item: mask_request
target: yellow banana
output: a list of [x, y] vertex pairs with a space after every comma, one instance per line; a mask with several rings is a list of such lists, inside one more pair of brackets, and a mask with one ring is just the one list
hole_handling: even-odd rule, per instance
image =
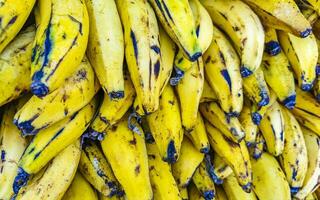
[[179, 189], [181, 197], [182, 197], [182, 200], [189, 200], [189, 196], [188, 192], [187, 187], [182, 188], [180, 187]]
[[172, 163], [176, 162], [178, 158], [180, 153], [180, 149], [183, 137], [183, 128], [182, 130], [180, 111], [178, 99], [175, 96], [173, 88], [168, 84], [160, 97], [160, 104], [159, 109], [155, 112], [147, 116], [147, 121], [156, 144], [158, 146], [160, 154], [163, 160], [167, 162]]
[[87, 44], [89, 32], [89, 19], [86, 7], [85, 2], [78, 0], [65, 1], [59, 0], [39, 0], [36, 9], [36, 15], [38, 15], [39, 23], [36, 33], [35, 41], [33, 45], [33, 50], [31, 58], [31, 75], [32, 79], [31, 90], [33, 94], [39, 97], [45, 96], [62, 86], [66, 78], [72, 75], [77, 69], [84, 55]]
[[312, 8], [307, 6], [303, 4], [299, 4], [300, 2], [298, 4], [298, 5], [301, 11], [301, 12], [308, 21], [309, 21], [310, 25], [312, 25], [317, 21], [319, 17], [319, 13]]
[[[148, 161], [148, 157], [146, 149], [145, 142], [141, 128], [139, 126], [139, 131], [141, 131], [141, 136], [133, 132], [128, 128], [127, 119], [127, 114], [114, 128], [108, 130], [104, 138], [101, 142], [101, 146], [104, 153], [113, 171], [115, 176], [123, 188], [126, 196], [126, 199], [131, 200], [151, 200], [153, 196], [152, 190], [149, 177]], [[139, 124], [134, 124], [137, 126]]]
[[42, 98], [38, 98], [37, 96], [33, 96], [16, 114], [14, 118], [14, 122], [19, 129], [21, 130], [23, 135], [33, 135], [37, 133], [41, 130], [53, 124], [66, 117], [71, 116], [87, 104], [88, 104], [98, 90], [99, 86], [97, 82], [93, 71], [87, 59], [85, 58], [71, 77], [68, 78], [62, 87], [48, 95]]
[[193, 184], [192, 181], [188, 187], [188, 194], [189, 198], [187, 199], [192, 200], [205, 200], [205, 199], [197, 188], [194, 183]]
[[294, 108], [292, 111], [292, 112], [299, 123], [309, 129], [313, 131], [317, 134], [320, 135], [320, 118], [317, 116], [307, 112], [303, 110], [298, 108]]
[[248, 192], [251, 190], [252, 177], [252, 173], [249, 155], [249, 153], [244, 140], [239, 143], [239, 144], [228, 140], [220, 131], [211, 125], [207, 121], [205, 124], [208, 134], [209, 141], [213, 149], [232, 169], [236, 176], [239, 183], [243, 189]]
[[87, 55], [95, 71], [103, 90], [108, 94], [111, 99], [119, 99], [123, 98], [125, 94], [124, 87], [123, 67], [124, 53], [124, 43], [122, 27], [119, 14], [114, 0], [102, 1], [104, 0], [96, 1], [86, 0], [85, 2], [87, 7], [90, 20], [89, 38], [88, 42]]
[[199, 0], [203, 4], [210, 14], [214, 24], [216, 25], [229, 35], [234, 44], [237, 51], [240, 56], [241, 64], [240, 71], [242, 76], [246, 77], [250, 75], [259, 68], [261, 61], [263, 53], [264, 47], [264, 31], [260, 21], [257, 15], [246, 4], [239, 0]]
[[200, 99], [200, 103], [215, 101], [218, 101], [218, 98], [216, 94], [211, 87], [206, 79], [204, 81], [203, 87], [203, 91]]
[[251, 159], [253, 174], [253, 189], [255, 193], [259, 199], [268, 200], [291, 200], [290, 188], [284, 173], [281, 168], [276, 159], [268, 153], [263, 153], [259, 159]]
[[67, 191], [64, 195], [62, 199], [63, 200], [76, 200], [80, 199], [93, 200], [98, 200], [98, 198], [97, 194], [93, 188], [91, 186], [79, 172], [77, 172], [70, 186]]
[[214, 182], [219, 185], [223, 183], [223, 180], [232, 174], [233, 172], [232, 168], [216, 153], [215, 153], [213, 158], [213, 162], [214, 172], [213, 170], [214, 178]]
[[245, 138], [244, 139], [248, 147], [254, 144], [256, 136], [258, 131], [258, 127], [253, 121], [251, 115], [252, 115], [251, 112], [250, 105], [247, 104], [249, 103], [244, 103], [243, 108], [240, 114], [239, 119], [240, 122], [243, 128], [245, 134]]
[[205, 73], [206, 79], [214, 91], [218, 98], [222, 109], [231, 116], [238, 116], [242, 108], [243, 102], [242, 80], [240, 72], [240, 61], [236, 52], [224, 34], [220, 30], [213, 26], [213, 38], [212, 42], [210, 46], [203, 56], [203, 58], [205, 65]]
[[316, 0], [298, 0], [298, 2], [302, 4], [302, 5], [315, 11], [319, 14], [320, 14], [320, 2]]
[[268, 110], [270, 106], [274, 104], [275, 101], [276, 103], [277, 97], [273, 91], [271, 89], [270, 91], [270, 97], [269, 102], [268, 104], [264, 106], [260, 106], [260, 107], [253, 103], [251, 106], [251, 110], [252, 120], [256, 125], [259, 125], [263, 117]]
[[312, 89], [316, 75], [316, 68], [318, 57], [318, 49], [316, 41], [315, 36], [312, 34], [305, 38], [300, 38], [289, 33], [284, 32], [279, 30], [278, 34], [279, 40], [282, 47], [285, 51], [284, 51], [287, 56], [290, 63], [292, 67], [299, 84], [300, 88], [305, 91], [309, 91]]
[[265, 139], [261, 133], [262, 132], [258, 132], [256, 136], [256, 140], [253, 146], [250, 150], [251, 150], [250, 152], [253, 158], [255, 159], [259, 159], [264, 152], [265, 144], [266, 143]]
[[[0, 106], [5, 104], [19, 97], [23, 93], [29, 90], [31, 82], [30, 75], [30, 70], [32, 47], [32, 43], [34, 39], [35, 33], [35, 29], [32, 25], [18, 35], [14, 39], [4, 50], [0, 55]], [[0, 14], [1, 12], [2, 7], [0, 7]], [[1, 44], [0, 47], [1, 50]]]
[[217, 187], [216, 188], [216, 200], [228, 200], [227, 196], [223, 188], [219, 186]]

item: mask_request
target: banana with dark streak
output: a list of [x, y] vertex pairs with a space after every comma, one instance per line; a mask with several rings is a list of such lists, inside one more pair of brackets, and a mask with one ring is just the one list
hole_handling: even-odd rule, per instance
[[255, 159], [260, 159], [263, 153], [264, 153], [265, 145], [266, 142], [264, 136], [260, 133], [262, 132], [258, 132], [256, 138], [256, 140], [253, 146], [249, 149], [251, 156]]
[[315, 11], [319, 14], [320, 14], [320, 2], [317, 0], [298, 0], [300, 4], [301, 3], [304, 6]]
[[188, 191], [189, 200], [205, 200], [202, 195], [193, 182], [191, 182], [188, 187], [187, 189]]
[[204, 80], [203, 91], [200, 99], [200, 103], [201, 103], [216, 101], [217, 103], [218, 99], [218, 98], [216, 94], [211, 87], [206, 79]]
[[317, 21], [319, 17], [319, 13], [313, 9], [309, 7], [302, 4], [297, 3], [299, 4], [298, 5], [302, 14], [303, 14], [305, 18], [309, 21], [310, 25], [312, 25]]
[[216, 153], [213, 155], [213, 159], [212, 162], [214, 170], [213, 169], [214, 179], [215, 184], [222, 184], [224, 179], [231, 175], [233, 172], [232, 168]]
[[258, 130], [258, 126], [253, 122], [252, 117], [251, 110], [250, 106], [251, 106], [249, 102], [245, 102], [242, 110], [239, 117], [239, 120], [243, 128], [245, 135], [244, 139], [246, 142], [247, 146], [250, 146], [254, 144], [255, 140]]

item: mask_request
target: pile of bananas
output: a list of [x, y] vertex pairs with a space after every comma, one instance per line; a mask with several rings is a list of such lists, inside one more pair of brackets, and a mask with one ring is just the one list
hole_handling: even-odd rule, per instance
[[200, 200], [291, 200], [320, 200], [320, 120], [320, 9], [320, 1], [316, 0], [37, 0], [0, 0], [0, 200], [81, 200], [152, 200], [177, 200], [181, 199]]

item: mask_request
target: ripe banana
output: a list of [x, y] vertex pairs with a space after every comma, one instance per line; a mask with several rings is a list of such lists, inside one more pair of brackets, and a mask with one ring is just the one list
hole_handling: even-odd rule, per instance
[[213, 38], [212, 42], [210, 46], [203, 56], [203, 58], [205, 65], [205, 73], [206, 79], [214, 91], [218, 98], [222, 109], [231, 116], [238, 116], [242, 108], [243, 102], [242, 80], [239, 67], [240, 66], [240, 62], [237, 54], [228, 40], [220, 30], [213, 26]]
[[180, 193], [181, 197], [182, 200], [189, 200], [188, 192], [187, 187], [183, 187], [185, 188], [179, 188]]
[[60, 152], [69, 145], [79, 138], [89, 125], [96, 111], [97, 106], [98, 102], [95, 98], [94, 100], [78, 112], [73, 115], [62, 120], [47, 128], [40, 131], [33, 139], [24, 152], [18, 164], [19, 168], [18, 173], [15, 179], [14, 186], [17, 190], [28, 182], [29, 176], [38, 172], [53, 158]]
[[294, 117], [289, 111], [282, 107], [283, 118], [284, 116], [285, 130], [285, 139], [283, 152], [279, 158], [280, 162], [285, 173], [289, 184], [291, 188], [291, 193], [294, 194], [298, 192], [303, 185], [303, 182], [306, 175], [308, 164], [307, 150], [303, 136], [300, 126], [297, 121]]
[[[30, 69], [32, 48], [32, 44], [35, 34], [35, 26], [30, 26], [15, 37], [13, 41], [4, 49], [0, 55], [0, 106], [1, 106], [19, 97], [23, 93], [28, 91], [31, 83], [30, 74]], [[1, 7], [0, 12], [1, 14]], [[1, 44], [0, 47], [1, 50]]]
[[215, 153], [213, 157], [213, 168], [214, 168], [213, 172], [214, 176], [213, 175], [215, 184], [222, 184], [224, 179], [231, 175], [233, 172], [232, 168], [216, 153]]
[[260, 107], [255, 104], [251, 104], [251, 113], [252, 121], [257, 125], [259, 125], [263, 117], [268, 110], [271, 105], [273, 105], [274, 101], [275, 103], [277, 99], [277, 97], [274, 92], [270, 89], [270, 96], [269, 103], [267, 105], [263, 106]]
[[243, 189], [248, 192], [251, 190], [252, 176], [251, 166], [250, 162], [249, 153], [244, 140], [239, 143], [236, 143], [228, 140], [220, 131], [211, 125], [207, 121], [205, 124], [208, 134], [209, 141], [213, 149], [232, 169], [236, 176], [239, 183]]
[[239, 0], [201, 0], [202, 5], [203, 4], [210, 14], [214, 24], [216, 25], [229, 35], [234, 44], [237, 51], [240, 56], [241, 64], [240, 71], [243, 78], [249, 76], [259, 68], [261, 61], [263, 53], [264, 47], [264, 31], [260, 21], [257, 15], [246, 4]]
[[38, 25], [31, 58], [31, 78], [32, 76], [31, 92], [38, 97], [43, 97], [47, 95], [63, 85], [64, 81], [76, 71], [84, 55], [87, 44], [89, 32], [89, 19], [86, 7], [85, 2], [78, 0], [65, 1], [59, 0], [39, 0], [35, 13]]
[[189, 198], [187, 199], [192, 200], [206, 200], [202, 195], [193, 182], [191, 182], [188, 187], [188, 194]]
[[156, 144], [158, 146], [160, 154], [163, 160], [170, 163], [173, 163], [177, 161], [180, 153], [180, 149], [183, 137], [183, 128], [182, 130], [180, 111], [178, 99], [175, 96], [173, 88], [168, 84], [160, 97], [160, 104], [159, 109], [155, 112], [147, 116], [147, 121]]
[[320, 118], [317, 116], [307, 112], [303, 110], [298, 108], [294, 108], [292, 111], [292, 112], [301, 125], [302, 125], [318, 134], [319, 136], [320, 130]]
[[250, 153], [254, 159], [259, 159], [264, 152], [265, 144], [266, 142], [262, 134], [260, 133], [262, 132], [258, 132], [256, 136], [256, 140], [253, 146], [252, 148], [251, 146]]
[[252, 146], [254, 144], [256, 136], [258, 131], [258, 127], [253, 121], [251, 115], [251, 109], [249, 103], [250, 102], [245, 102], [242, 110], [239, 117], [239, 120], [243, 128], [245, 135], [244, 139], [248, 147]]
[[[266, 45], [265, 52], [263, 56], [263, 60], [261, 68], [262, 68], [266, 82], [270, 87], [276, 94], [280, 102], [285, 106], [291, 110], [295, 105], [296, 95], [295, 88], [294, 77], [290, 69], [290, 65], [288, 59], [283, 51], [280, 46], [278, 39], [277, 34], [275, 29], [269, 27], [265, 27], [266, 34], [266, 38], [265, 45]], [[271, 49], [272, 46], [275, 46], [278, 51], [276, 55], [270, 55], [270, 51], [268, 54], [268, 49]]]
[[111, 100], [123, 98], [125, 96], [123, 71], [124, 49], [124, 43], [122, 27], [119, 14], [114, 0], [109, 0], [105, 1], [101, 0], [96, 1], [86, 0], [85, 2], [88, 10], [88, 14], [90, 19], [89, 36], [87, 51], [87, 56], [95, 71], [103, 90], [108, 94]]
[[302, 4], [302, 5], [315, 11], [319, 14], [320, 14], [320, 2], [316, 0], [298, 0], [298, 2]]
[[149, 0], [152, 6], [156, 13], [159, 20], [166, 31], [172, 39], [178, 46], [181, 51], [182, 51], [184, 56], [189, 60], [193, 62], [197, 60], [202, 54], [198, 39], [197, 39], [195, 23], [194, 17], [190, 6], [188, 0], [182, 0], [178, 2], [173, 0]]
[[200, 103], [216, 101], [218, 101], [218, 98], [216, 94], [211, 87], [206, 79], [204, 81], [203, 87], [203, 91], [200, 99]]
[[87, 104], [88, 104], [95, 94], [99, 88], [99, 84], [95, 79], [94, 73], [87, 59], [85, 57], [82, 62], [72, 76], [68, 78], [62, 87], [48, 95], [42, 98], [38, 98], [37, 96], [33, 96], [16, 114], [14, 118], [14, 122], [16, 126], [20, 129], [23, 135], [34, 135], [43, 129], [61, 120], [66, 117], [70, 117], [71, 116]]
[[312, 34], [305, 38], [300, 38], [289, 33], [284, 32], [279, 30], [278, 34], [279, 40], [281, 45], [284, 50], [285, 54], [286, 54], [295, 74], [297, 81], [298, 79], [299, 86], [302, 90], [306, 91], [310, 91], [312, 89], [316, 75], [316, 68], [318, 57], [318, 49], [316, 41], [315, 36]]
[[15, 127], [12, 121], [15, 113], [23, 104], [27, 101], [28, 97], [23, 97], [23, 98], [13, 102], [14, 103], [9, 104], [3, 108], [4, 114], [1, 124], [0, 133], [0, 152], [1, 156], [0, 163], [0, 199], [10, 199], [11, 195], [13, 195], [13, 191], [12, 186], [14, 179], [17, 174], [18, 166], [17, 164], [27, 145], [28, 139], [24, 138], [20, 135], [20, 131]]
[[312, 28], [310, 24], [300, 11], [294, 0], [274, 0], [270, 1], [256, 0], [245, 0], [257, 14], [262, 19], [263, 23], [271, 27], [289, 32], [291, 32], [296, 35], [300, 37], [307, 37], [312, 32]]
[[80, 140], [78, 140], [70, 145], [58, 154], [50, 163], [47, 168], [39, 178], [35, 181], [23, 188], [19, 191], [14, 189], [17, 195], [16, 199], [19, 200], [31, 200], [29, 199], [38, 200], [43, 200], [41, 199], [52, 200], [61, 199], [73, 180], [73, 178], [76, 173], [81, 154], [80, 145]]
[[34, 0], [14, 1], [16, 0], [7, 0], [1, 2], [0, 12], [1, 20], [0, 42], [0, 52], [2, 52], [5, 48], [15, 37], [23, 26], [31, 12], [36, 1]]
[[301, 11], [301, 12], [308, 21], [309, 21], [310, 25], [312, 25], [317, 21], [319, 17], [319, 13], [313, 9], [300, 3], [299, 1], [298, 4], [298, 5]]
[[178, 187], [173, 176], [171, 171], [171, 167], [168, 163], [163, 161], [159, 151], [158, 148], [155, 143], [147, 143], [148, 161], [149, 167], [149, 171], [151, 186], [152, 186], [154, 199], [160, 199], [164, 200], [175, 199], [181, 199], [181, 198]]
[[82, 149], [81, 156], [78, 169], [84, 177], [94, 188], [105, 196], [111, 197], [115, 195], [119, 195], [124, 194], [120, 187], [115, 177], [109, 164], [101, 151], [95, 142], [85, 139], [82, 145]]
[[211, 102], [209, 103], [202, 103], [200, 106], [200, 110], [205, 119], [209, 121], [212, 125], [219, 129], [227, 138], [235, 142], [237, 142], [241, 141], [244, 137], [244, 132], [238, 118], [234, 117], [230, 117], [226, 115], [216, 102]]
[[76, 200], [80, 199], [93, 200], [98, 200], [98, 197], [96, 192], [91, 186], [79, 172], [77, 172], [70, 186], [67, 191], [64, 195], [62, 199], [63, 200]]
[[281, 108], [278, 102], [274, 102], [267, 111], [260, 123], [259, 128], [266, 142], [267, 151], [274, 156], [279, 156], [283, 152], [285, 136], [285, 126], [284, 119]]
[[317, 101], [320, 102], [320, 78], [318, 77], [317, 77], [314, 83], [313, 93]]
[[136, 0], [132, 1], [128, 0], [119, 0], [116, 1], [124, 29], [125, 53], [127, 63], [131, 78], [137, 94], [139, 104], [141, 105], [143, 110], [147, 113], [151, 113], [158, 109], [160, 88], [159, 75], [162, 63], [160, 58], [161, 52], [159, 41], [159, 31], [157, 21], [155, 14], [146, 0]]
[[[104, 153], [113, 171], [116, 178], [124, 189], [126, 195], [126, 199], [130, 200], [134, 200], [138, 199], [143, 200], [151, 200], [153, 195], [149, 177], [148, 161], [148, 157], [147, 153], [144, 139], [143, 134], [139, 135], [133, 132], [128, 128], [127, 124], [127, 120], [128, 116], [126, 114], [119, 123], [111, 129], [108, 130], [104, 138], [101, 142], [101, 146]], [[139, 131], [143, 132], [139, 126]], [[135, 124], [138, 128], [139, 124]]]
[[282, 170], [275, 157], [272, 156], [268, 153], [263, 153], [259, 159], [251, 159], [253, 174], [253, 189], [255, 193], [259, 199], [268, 200], [291, 200], [290, 188], [284, 173]]

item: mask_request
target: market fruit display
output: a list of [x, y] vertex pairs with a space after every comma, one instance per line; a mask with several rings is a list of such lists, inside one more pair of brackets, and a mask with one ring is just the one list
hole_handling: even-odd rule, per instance
[[0, 0], [0, 200], [207, 200], [320, 200], [320, 1], [311, 0]]

